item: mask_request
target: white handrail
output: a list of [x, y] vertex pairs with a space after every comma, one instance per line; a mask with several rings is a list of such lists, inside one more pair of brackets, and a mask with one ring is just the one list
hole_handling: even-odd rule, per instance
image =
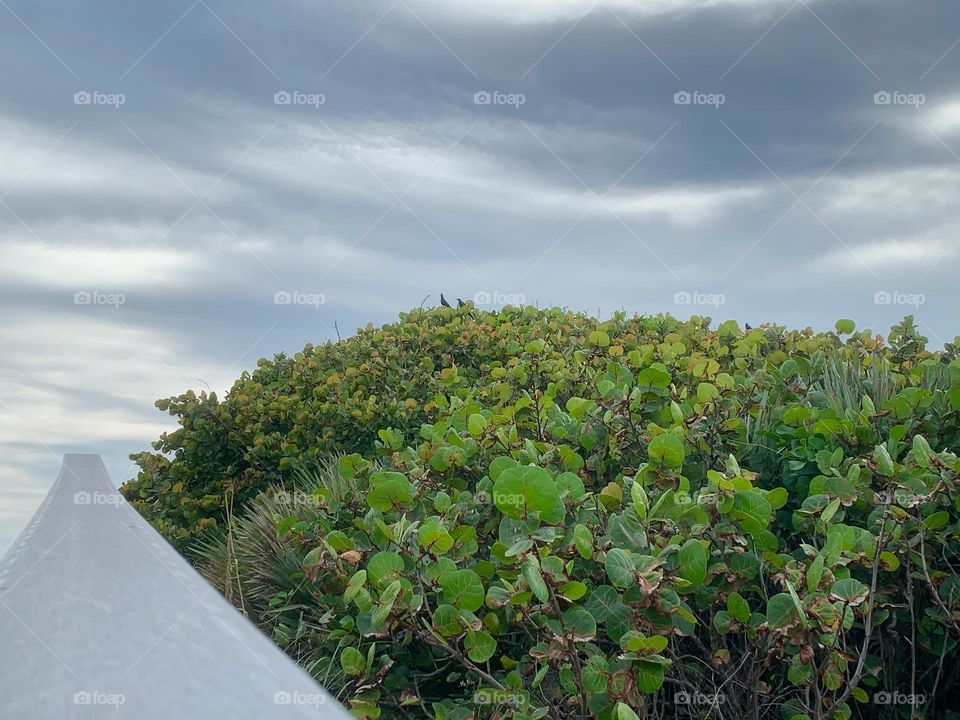
[[57, 480], [38, 511], [0, 563], [0, 718], [69, 719], [193, 720], [299, 718], [346, 720], [350, 715], [211, 586], [126, 502], [110, 481], [99, 455], [67, 454]]

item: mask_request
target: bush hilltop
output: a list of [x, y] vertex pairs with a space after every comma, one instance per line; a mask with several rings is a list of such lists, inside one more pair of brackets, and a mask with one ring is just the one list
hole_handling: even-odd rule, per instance
[[180, 422], [137, 459], [141, 473], [122, 488], [126, 497], [233, 601], [360, 717], [561, 719], [726, 718], [801, 720], [942, 717], [956, 705], [960, 599], [957, 534], [960, 511], [960, 365], [955, 344], [932, 352], [909, 317], [882, 339], [842, 319], [830, 333], [766, 325], [746, 331], [734, 322], [617, 315], [606, 321], [558, 309], [512, 308], [485, 313], [469, 306], [404, 312], [398, 322], [267, 361], [240, 377], [225, 397], [190, 392], [157, 402]]

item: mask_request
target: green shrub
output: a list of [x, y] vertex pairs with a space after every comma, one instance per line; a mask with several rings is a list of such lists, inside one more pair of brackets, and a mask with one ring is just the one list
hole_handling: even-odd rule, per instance
[[410, 312], [397, 324], [268, 362], [237, 382], [225, 400], [189, 394], [162, 403], [182, 425], [139, 459], [143, 471], [123, 491], [171, 540], [193, 547], [207, 576], [361, 717], [498, 718], [761, 718], [940, 717], [955, 704], [960, 582], [956, 570], [960, 472], [960, 366], [954, 346], [930, 353], [909, 317], [884, 340], [839, 322], [836, 332], [788, 331], [775, 325], [744, 331], [731, 321], [712, 331], [707, 320], [616, 316], [605, 322], [558, 310], [512, 309], [485, 314], [470, 308]]

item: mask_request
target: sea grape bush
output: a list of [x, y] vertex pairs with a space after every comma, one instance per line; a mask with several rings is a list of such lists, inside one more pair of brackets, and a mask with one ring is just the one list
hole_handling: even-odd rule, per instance
[[735, 322], [618, 315], [605, 322], [565, 311], [508, 308], [488, 313], [470, 307], [408, 312], [398, 323], [272, 361], [241, 377], [224, 400], [191, 393], [159, 403], [179, 418], [181, 427], [138, 458], [142, 473], [123, 492], [155, 525], [190, 553], [210, 579], [360, 717], [499, 718], [737, 718], [798, 720], [941, 717], [956, 706], [960, 595], [956, 550], [960, 502], [960, 365], [955, 344], [933, 353], [908, 317], [884, 339], [839, 321], [835, 332], [791, 331], [772, 325], [743, 331]]

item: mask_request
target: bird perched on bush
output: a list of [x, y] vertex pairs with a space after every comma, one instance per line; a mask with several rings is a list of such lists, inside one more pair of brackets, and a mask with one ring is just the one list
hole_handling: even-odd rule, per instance
[[461, 298], [457, 298], [457, 304], [458, 308], [462, 308], [467, 304]]
[[442, 292], [440, 295], [440, 301], [442, 306], [448, 308], [452, 307], [448, 301], [447, 301], [444, 296]]

